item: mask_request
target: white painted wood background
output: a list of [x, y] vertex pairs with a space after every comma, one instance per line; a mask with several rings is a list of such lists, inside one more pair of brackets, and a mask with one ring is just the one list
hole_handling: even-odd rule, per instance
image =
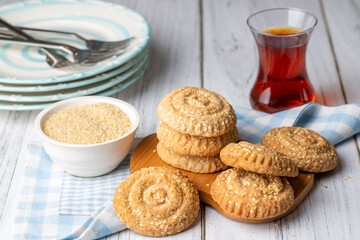
[[[259, 10], [276, 7], [296, 7], [305, 9], [315, 14], [320, 20], [309, 43], [307, 63], [309, 75], [317, 94], [317, 102], [332, 106], [348, 103], [360, 103], [360, 0], [338, 0], [238, 0], [234, 1], [214, 0], [113, 0], [137, 11], [146, 17], [152, 29], [149, 67], [144, 77], [125, 91], [113, 96], [129, 102], [139, 110], [142, 120], [136, 137], [143, 137], [155, 131], [159, 121], [155, 112], [156, 105], [167, 93], [181, 86], [193, 86], [204, 87], [222, 94], [234, 105], [250, 107], [248, 96], [257, 74], [256, 47], [245, 21], [250, 14]], [[317, 175], [313, 189], [302, 204], [291, 214], [275, 222], [260, 224], [247, 224], [230, 220], [217, 213], [214, 209], [203, 204], [197, 221], [189, 230], [165, 239], [262, 239], [360, 239], [360, 178], [359, 137], [350, 139], [336, 147], [340, 160], [339, 166], [332, 172]], [[0, 111], [0, 239], [11, 239], [11, 226], [16, 206], [16, 200], [24, 167], [27, 143], [39, 140], [34, 131], [33, 122], [39, 111], [24, 112]], [[151, 239], [127, 230], [106, 239]], [[16, 1], [13, 0], [0, 0], [0, 5]]]

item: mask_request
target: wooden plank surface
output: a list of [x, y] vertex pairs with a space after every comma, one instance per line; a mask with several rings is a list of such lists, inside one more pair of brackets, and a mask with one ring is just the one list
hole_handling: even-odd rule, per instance
[[[0, 111], [0, 222], [3, 217], [2, 217], [5, 207], [6, 202], [9, 202], [8, 198], [11, 184], [14, 179], [14, 175], [23, 147], [27, 144], [25, 140], [27, 136], [24, 134], [28, 128], [29, 124], [31, 125], [30, 120], [32, 112], [1, 111]], [[0, 0], [0, 5], [9, 3], [14, 2], [13, 0]]]
[[[190, 0], [165, 1], [161, 0], [143, 1], [113, 1], [108, 2], [115, 2], [131, 8], [143, 15], [149, 21], [151, 28], [151, 34], [149, 64], [146, 74], [136, 83], [124, 91], [112, 96], [128, 102], [138, 109], [141, 119], [137, 137], [143, 137], [156, 131], [159, 121], [156, 115], [156, 106], [165, 95], [174, 89], [183, 86], [201, 86], [199, 55], [200, 57], [200, 34], [199, 25], [198, 2]], [[0, 126], [1, 139], [5, 139], [1, 143], [0, 157], [4, 156], [4, 160], [0, 162], [0, 175], [1, 179], [0, 198], [0, 213], [5, 210], [6, 219], [14, 214], [16, 206], [12, 204], [18, 193], [18, 188], [20, 184], [26, 155], [26, 145], [31, 141], [40, 141], [33, 130], [33, 121], [39, 111], [27, 112], [10, 112], [2, 111], [0, 117]], [[201, 239], [201, 213], [190, 231], [186, 231], [168, 239]], [[108, 239], [145, 239], [147, 238], [127, 230], [112, 236]], [[7, 222], [0, 219], [4, 227], [1, 229], [11, 228], [11, 222]], [[22, 162], [18, 164], [18, 173], [14, 172], [18, 159]], [[17, 1], [6, 1], [2, 0], [0, 4]], [[188, 13], [186, 19], [182, 16], [184, 12]], [[9, 192], [10, 182], [12, 187]]]
[[[249, 107], [249, 93], [257, 74], [257, 67], [255, 43], [246, 24], [246, 19], [250, 14], [263, 9], [288, 6], [301, 8], [312, 12], [319, 18], [319, 22], [309, 43], [307, 61], [309, 76], [317, 94], [317, 102], [333, 106], [345, 103], [340, 80], [336, 67], [337, 63], [333, 55], [331, 42], [328, 35], [327, 20], [323, 16], [322, 3], [315, 1], [229, 1], [225, 2], [213, 0], [215, 1], [203, 1], [204, 25], [204, 86], [219, 92], [236, 105]], [[360, 231], [356, 227], [360, 222], [354, 219], [358, 216], [357, 210], [352, 212], [355, 203], [354, 196], [355, 187], [360, 187], [359, 181], [348, 183], [343, 180], [349, 176], [358, 176], [359, 168], [357, 150], [353, 140], [351, 140], [337, 147], [340, 158], [339, 167], [333, 172], [317, 175], [313, 190], [303, 203], [290, 215], [278, 221], [272, 223], [257, 225], [242, 224], [226, 219], [210, 207], [206, 207], [206, 239], [311, 239], [340, 239], [346, 231], [346, 239], [354, 239], [355, 234], [360, 235]], [[339, 18], [345, 13], [337, 12]], [[355, 159], [355, 161], [347, 161], [347, 159]], [[345, 217], [350, 216], [351, 221]]]
[[[198, 2], [191, 0], [179, 0], [171, 1], [163, 0], [137, 1], [127, 0], [125, 1], [114, 1], [133, 9], [143, 15], [148, 21], [151, 27], [151, 35], [149, 61], [149, 67], [142, 80], [130, 87], [125, 91], [116, 94], [117, 98], [126, 100], [139, 110], [141, 120], [137, 136], [143, 137], [155, 132], [159, 122], [156, 112], [157, 105], [164, 96], [176, 88], [183, 86], [195, 86], [199, 87], [201, 84], [199, 59], [200, 53], [200, 37], [198, 7]], [[164, 238], [165, 239], [201, 239], [201, 213], [190, 231], [185, 231], [177, 235]], [[107, 239], [153, 239], [138, 234], [132, 231], [127, 230], [117, 234]], [[186, 11], [186, 17], [183, 16]]]
[[[149, 67], [144, 77], [126, 90], [114, 96], [131, 103], [139, 110], [141, 121], [137, 137], [143, 137], [155, 131], [159, 122], [155, 110], [158, 103], [167, 93], [180, 86], [202, 86], [222, 94], [234, 105], [249, 107], [248, 95], [257, 74], [256, 50], [255, 43], [245, 22], [247, 16], [256, 11], [272, 7], [284, 7], [289, 6], [303, 8], [313, 13], [319, 18], [319, 22], [310, 41], [307, 60], [309, 75], [317, 93], [317, 102], [329, 105], [360, 102], [359, 88], [360, 69], [358, 65], [360, 54], [358, 46], [360, 38], [360, 2], [349, 0], [341, 1], [331, 0], [305, 1], [270, 0], [226, 0], [177, 0], [173, 1], [161, 0], [123, 0], [119, 1], [111, 0], [129, 7], [144, 15], [150, 23], [152, 30]], [[249, 224], [232, 221], [219, 214], [211, 207], [203, 208], [196, 222], [188, 231], [165, 239], [357, 239], [360, 235], [359, 222], [360, 211], [358, 200], [360, 196], [360, 161], [358, 147], [355, 140], [351, 139], [337, 146], [340, 160], [339, 166], [333, 172], [317, 175], [313, 190], [303, 203], [292, 214], [276, 222], [264, 224]], [[24, 112], [0, 111], [0, 239], [8, 239], [16, 206], [16, 201], [23, 172], [27, 143], [39, 140], [34, 131], [33, 123], [38, 111]], [[127, 230], [106, 239], [151, 239]], [[0, 0], [1, 5], [17, 0]]]
[[324, 13], [329, 23], [327, 23], [331, 40], [333, 43], [333, 48], [337, 61], [338, 70], [340, 75], [346, 97], [347, 103], [359, 103], [360, 95], [359, 97], [360, 88], [360, 84], [358, 84], [360, 77], [360, 71], [352, 61], [360, 61], [360, 50], [359, 46], [360, 38], [360, 1], [346, 0], [342, 1], [330, 0], [323, 0], [322, 3], [324, 7]]
[[[199, 56], [200, 58], [200, 33], [199, 26], [198, 5], [197, 1], [187, 0], [179, 0], [171, 1], [163, 0], [135, 1], [131, 0], [119, 1], [114, 1], [137, 11], [147, 19], [151, 27], [150, 53], [149, 56], [149, 67], [142, 80], [130, 87], [126, 90], [115, 95], [118, 99], [124, 99], [134, 105], [139, 111], [141, 119], [138, 136], [145, 136], [155, 132], [159, 122], [156, 112], [156, 108], [158, 104], [165, 95], [177, 88], [183, 86], [195, 86], [199, 87], [201, 85]], [[186, 17], [183, 16], [186, 12]]]
[[[257, 73], [257, 51], [255, 42], [247, 25], [246, 20], [249, 15], [263, 9], [279, 7], [296, 7], [306, 9], [313, 13], [319, 18], [319, 22], [314, 31], [309, 44], [307, 52], [307, 64], [309, 76], [317, 94], [317, 102], [329, 105], [338, 105], [344, 103], [339, 80], [336, 70], [334, 59], [319, 4], [315, 1], [267, 1], [263, 0], [251, 1], [245, 1], [231, 0], [226, 2], [215, 0], [203, 1], [204, 23], [204, 87], [209, 89], [216, 90], [222, 94], [234, 105], [246, 107], [250, 107], [249, 100], [249, 94], [255, 80]], [[326, 93], [326, 99], [323, 97]]]
[[[358, 45], [360, 41], [360, 29], [359, 25], [360, 21], [360, 1], [355, 1], [347, 0], [340, 2], [332, 0], [327, 1], [323, 1], [324, 13], [328, 19], [328, 27], [331, 41], [333, 42], [333, 50], [337, 60], [337, 65], [339, 77], [341, 78], [347, 103], [360, 103], [360, 87], [359, 83], [360, 75], [360, 69], [357, 67], [360, 59], [360, 49]], [[358, 147], [360, 144], [360, 136], [357, 137]], [[353, 64], [355, 60], [356, 64]]]

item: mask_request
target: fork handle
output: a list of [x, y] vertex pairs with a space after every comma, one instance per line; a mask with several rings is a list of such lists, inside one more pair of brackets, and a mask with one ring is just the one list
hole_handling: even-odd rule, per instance
[[[10, 30], [23, 38], [27, 39], [28, 40], [27, 42], [34, 44], [41, 44], [45, 46], [46, 45], [50, 47], [58, 49], [61, 47], [61, 50], [64, 50], [63, 47], [66, 48], [67, 45], [65, 44], [61, 44], [53, 42], [50, 42], [42, 40], [38, 40], [27, 34], [19, 28], [15, 27], [7, 22], [1, 18], [0, 19], [0, 23]], [[15, 38], [12, 39], [8, 41], [14, 40], [12, 41], [16, 42], [21, 43], [25, 41]]]
[[[61, 56], [63, 55], [58, 54], [51, 49], [44, 47], [40, 47], [41, 50], [46, 54], [47, 58], [46, 62], [52, 67], [59, 67], [58, 63], [62, 61], [64, 61], [65, 57]], [[8, 23], [4, 20], [1, 17], [0, 19], [0, 23], [6, 27], [11, 31], [17, 34], [17, 36], [18, 36], [29, 41], [36, 41], [36, 39], [29, 35], [25, 33], [20, 29], [19, 29]], [[9, 41], [9, 38], [5, 37], [5, 41]], [[13, 39], [10, 40], [14, 40], [14, 37]], [[18, 39], [19, 41], [21, 40], [19, 39]]]
[[0, 23], [10, 30], [11, 31], [15, 33], [19, 36], [26, 40], [19, 39], [15, 38], [10, 39], [6, 37], [0, 39], [0, 41], [3, 41], [17, 43], [25, 45], [36, 46], [41, 48], [44, 52], [48, 54], [52, 54], [47, 48], [59, 49], [67, 52], [71, 54], [73, 53], [70, 50], [66, 48], [66, 46], [61, 44], [43, 41], [41, 40], [37, 40], [20, 29], [17, 28], [12, 25], [4, 20], [4, 19], [0, 18]]
[[0, 19], [0, 23], [13, 32], [25, 39], [32, 40], [36, 40], [33, 37], [27, 34], [21, 30], [13, 26], [1, 18]]
[[[80, 35], [76, 33], [72, 32], [62, 31], [53, 30], [41, 29], [25, 27], [16, 27], [19, 29], [27, 31], [36, 32], [51, 33], [65, 35], [71, 35], [76, 37], [80, 39], [81, 40], [85, 41], [87, 39], [85, 39]], [[0, 31], [7, 31], [8, 33], [8, 29], [3, 27], [0, 27]], [[3, 32], [2, 34], [4, 34]]]
[[66, 49], [66, 44], [65, 46], [61, 44], [46, 41], [38, 40], [34, 40], [36, 39], [30, 40], [32, 39], [25, 40], [16, 38], [0, 37], [0, 42], [8, 43], [21, 44], [19, 45], [33, 46], [37, 47], [44, 48], [58, 49], [66, 52], [70, 54], [73, 54], [73, 52], [67, 48]]

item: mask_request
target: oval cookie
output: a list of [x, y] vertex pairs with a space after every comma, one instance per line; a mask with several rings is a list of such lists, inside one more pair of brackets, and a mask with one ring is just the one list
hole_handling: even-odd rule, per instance
[[300, 170], [311, 172], [322, 172], [329, 171], [335, 168], [338, 162], [338, 157], [334, 146], [327, 140], [314, 131], [300, 127], [281, 127], [272, 129], [265, 134], [262, 139], [262, 144], [286, 155], [292, 159]]
[[172, 151], [178, 154], [192, 156], [213, 156], [219, 154], [220, 150], [229, 143], [238, 141], [238, 132], [236, 127], [222, 135], [217, 137], [204, 137], [194, 136], [182, 134], [170, 128], [165, 122], [161, 122], [157, 130], [157, 136], [159, 140], [167, 149]]
[[276, 176], [283, 176], [294, 177], [298, 175], [298, 169], [294, 163], [285, 155], [264, 146], [258, 145], [243, 141], [236, 144], [234, 143], [229, 144], [221, 150], [220, 155], [221, 160], [226, 164], [233, 167], [240, 168], [257, 173], [268, 174]]
[[167, 149], [159, 142], [157, 146], [157, 152], [160, 158], [165, 162], [173, 167], [178, 168], [192, 172], [199, 173], [211, 173], [226, 169], [227, 167], [220, 159], [218, 155], [216, 156], [203, 157], [199, 156], [186, 156], [177, 154]]
[[294, 201], [294, 191], [286, 178], [260, 174], [244, 171], [246, 170], [232, 168], [219, 174], [211, 186], [211, 196], [220, 206], [227, 213], [235, 218], [242, 219], [258, 219], [258, 220], [270, 218], [278, 216], [289, 210]]
[[213, 137], [221, 135], [227, 132], [236, 126], [236, 116], [232, 107], [222, 96], [214, 92], [202, 88], [188, 87], [184, 87], [175, 90], [166, 96], [160, 103], [157, 108], [157, 113], [160, 119], [165, 122], [168, 126], [181, 133], [186, 134], [207, 137]]
[[187, 176], [173, 169], [164, 167], [149, 167], [137, 171], [124, 180], [115, 191], [113, 203], [115, 212], [121, 221], [130, 229], [141, 234], [152, 236], [166, 236], [175, 234], [184, 230], [190, 226], [195, 220], [198, 214], [199, 208], [199, 197], [198, 192], [193, 183]]

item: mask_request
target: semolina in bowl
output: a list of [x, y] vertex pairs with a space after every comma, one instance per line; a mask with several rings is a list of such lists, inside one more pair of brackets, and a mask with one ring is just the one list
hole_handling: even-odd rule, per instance
[[83, 177], [91, 177], [103, 175], [115, 169], [126, 156], [129, 152], [139, 124], [139, 115], [135, 108], [126, 102], [114, 98], [95, 96], [72, 98], [55, 103], [41, 111], [35, 120], [35, 128], [42, 141], [44, 148], [54, 163], [70, 174]]

